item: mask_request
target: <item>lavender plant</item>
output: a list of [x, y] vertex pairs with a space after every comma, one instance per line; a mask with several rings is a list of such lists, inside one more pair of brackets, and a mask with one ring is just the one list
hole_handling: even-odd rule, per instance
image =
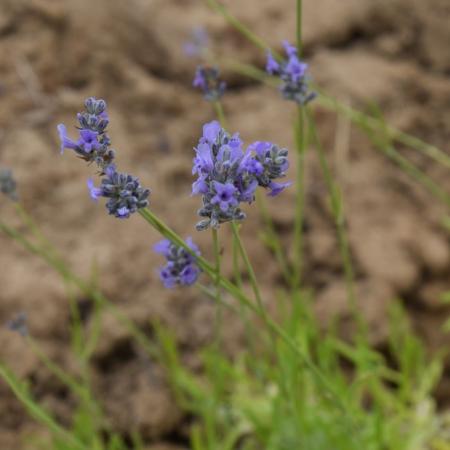
[[[166, 265], [160, 268], [160, 278], [166, 288], [195, 284], [202, 270], [214, 282], [215, 290], [204, 288], [204, 292], [220, 303], [227, 304], [219, 293], [223, 289], [263, 321], [263, 328], [252, 324], [251, 332], [269, 331], [272, 345], [261, 345], [259, 351], [235, 364], [222, 354], [219, 344], [204, 358], [206, 384], [201, 382], [180, 363], [173, 340], [155, 326], [164, 352], [155, 352], [153, 342], [134, 324], [123, 318], [101, 292], [76, 276], [47, 241], [31, 242], [27, 236], [0, 221], [0, 229], [47, 262], [61, 274], [65, 282], [71, 283], [96, 303], [108, 306], [149, 354], [165, 363], [180, 402], [201, 421], [192, 430], [192, 448], [196, 450], [245, 448], [250, 449], [359, 450], [363, 448], [378, 450], [415, 450], [430, 437], [437, 424], [430, 405], [430, 392], [439, 375], [439, 364], [428, 364], [421, 348], [404, 325], [401, 315], [395, 314], [393, 336], [396, 340], [390, 354], [396, 361], [394, 370], [368, 343], [362, 334], [356, 347], [339, 339], [332, 330], [322, 330], [309, 309], [309, 299], [298, 278], [282, 296], [293, 302], [287, 312], [274, 320], [265, 309], [254, 272], [235, 223], [246, 218], [240, 204], [253, 202], [258, 187], [265, 189], [269, 196], [276, 196], [291, 183], [277, 181], [285, 176], [289, 166], [288, 151], [269, 142], [257, 141], [246, 148], [237, 133], [231, 136], [224, 128], [223, 110], [219, 102], [225, 88], [215, 73], [197, 72], [197, 84], [215, 106], [222, 124], [215, 121], [205, 124], [195, 154], [192, 171], [197, 178], [192, 187], [192, 194], [202, 196], [201, 220], [196, 229], [212, 228], [215, 268], [204, 258], [191, 238], [182, 239], [147, 207], [149, 191], [141, 187], [137, 178], [117, 171], [114, 162], [115, 155], [106, 132], [108, 121], [105, 102], [92, 97], [85, 102], [85, 111], [77, 115], [80, 126], [78, 140], [69, 139], [64, 124], [58, 125], [62, 151], [69, 149], [82, 159], [97, 166], [102, 181], [97, 188], [93, 180], [88, 180], [90, 195], [95, 200], [105, 196], [108, 213], [123, 219], [137, 212], [158, 232], [166, 238], [153, 248], [166, 259]], [[348, 283], [353, 283], [344, 226], [342, 200], [322, 149], [307, 105], [316, 95], [309, 90], [308, 66], [299, 59], [301, 44], [301, 0], [297, 0], [297, 49], [285, 42], [286, 60], [269, 52], [267, 66], [268, 73], [281, 77], [283, 98], [297, 103], [299, 115], [295, 125], [300, 169], [297, 173], [297, 204], [301, 204], [303, 157], [308, 142], [305, 138], [305, 121], [309, 125], [329, 192]], [[33, 415], [58, 438], [53, 450], [124, 450], [129, 447], [122, 438], [106, 437], [104, 428], [93, 426], [87, 430], [67, 429], [59, 425], [30, 395], [25, 386], [0, 363], [0, 374]], [[234, 238], [249, 276], [257, 303], [248, 298], [239, 276], [234, 284], [221, 273], [221, 253], [216, 229], [225, 222], [231, 222]], [[72, 390], [79, 393], [87, 412], [83, 425], [101, 417], [90, 397], [88, 375], [81, 386], [56, 366], [47, 364], [51, 371]], [[265, 44], [230, 15], [222, 5], [217, 9], [251, 41], [264, 48]], [[87, 361], [98, 338], [94, 336], [85, 343], [87, 350], [81, 350], [83, 365]], [[4, 189], [0, 171], [0, 185], [9, 197], [16, 189], [11, 176], [5, 176]], [[19, 316], [8, 325], [13, 331], [26, 332], [23, 318]], [[192, 44], [191, 53], [201, 55], [202, 39], [201, 35]], [[345, 358], [354, 369], [354, 373], [343, 372], [339, 362]], [[302, 227], [303, 215], [296, 213], [296, 234]], [[21, 215], [25, 225], [35, 231], [34, 223], [27, 216]], [[144, 447], [139, 443], [135, 443], [136, 450]]]

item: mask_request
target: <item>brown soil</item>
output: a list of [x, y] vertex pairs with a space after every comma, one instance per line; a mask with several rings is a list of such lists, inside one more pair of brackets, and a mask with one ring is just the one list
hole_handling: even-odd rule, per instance
[[[69, 154], [60, 158], [55, 127], [61, 120], [70, 125], [84, 98], [92, 94], [109, 101], [111, 120], [110, 132], [121, 168], [139, 176], [144, 185], [152, 187], [152, 208], [183, 235], [194, 235], [206, 255], [210, 256], [209, 233], [195, 233], [197, 198], [190, 198], [192, 148], [198, 138], [202, 123], [213, 118], [212, 110], [190, 86], [195, 63], [184, 56], [180, 48], [194, 26], [205, 24], [221, 54], [262, 65], [264, 57], [198, 0], [65, 0], [4, 0], [0, 1], [0, 149], [0, 164], [14, 168], [26, 207], [80, 275], [88, 277], [96, 265], [104, 292], [146, 330], [150, 321], [157, 318], [174, 329], [188, 365], [197, 366], [196, 350], [211, 338], [214, 307], [194, 289], [165, 291], [154, 273], [160, 261], [150, 248], [158, 238], [138, 216], [123, 222], [111, 218], [87, 197], [86, 178], [93, 172]], [[450, 7], [448, 0], [317, 0], [305, 2], [304, 23], [305, 49], [316, 82], [342, 100], [358, 108], [373, 100], [385, 111], [388, 122], [448, 151], [450, 134], [450, 60], [448, 56]], [[449, 289], [450, 257], [447, 232], [440, 224], [447, 210], [374, 148], [360, 132], [329, 113], [318, 110], [319, 126], [345, 194], [352, 253], [357, 270], [358, 298], [371, 327], [374, 342], [383, 347], [386, 336], [388, 303], [395, 297], [402, 298], [431, 349], [447, 344], [439, 327], [450, 311], [439, 302], [439, 295]], [[151, 449], [179, 449], [184, 417], [174, 405], [161, 368], [149, 360], [117, 323], [105, 315], [101, 342], [94, 359], [95, 388], [114, 426], [121, 431], [139, 430]], [[66, 290], [56, 273], [0, 234], [0, 323], [22, 310], [28, 313], [30, 330], [48, 355], [70, 370], [74, 369], [69, 349], [69, 311]], [[324, 319], [338, 313], [346, 315], [344, 286], [336, 240], [317, 161], [311, 151], [307, 159], [306, 281], [316, 292], [318, 311]], [[230, 130], [239, 130], [245, 141], [270, 140], [293, 149], [291, 125], [295, 111], [272, 90], [231, 74], [224, 74], [231, 83], [224, 102]], [[21, 338], [4, 329], [0, 331], [1, 358], [21, 376], [30, 378], [35, 396], [66, 422], [74, 400], [37, 360]], [[294, 35], [294, 1], [280, 0], [227, 1], [228, 6], [272, 46]], [[43, 432], [29, 419], [4, 383], [0, 382], [0, 448], [21, 450], [25, 438]], [[267, 298], [280, 284], [280, 274], [272, 258], [257, 237], [262, 224], [254, 206], [242, 230]], [[292, 237], [294, 189], [271, 201], [271, 209], [287, 249]], [[402, 151], [445, 188], [450, 188], [446, 170], [415, 151], [404, 147]], [[444, 405], [450, 398], [450, 377], [445, 378], [437, 394]], [[0, 201], [0, 215], [15, 224], [11, 206], [4, 200]], [[345, 142], [347, 128], [351, 136], [349, 148], [334, 145], [337, 128]], [[240, 345], [230, 318], [229, 351]], [[225, 255], [229, 260], [228, 231], [223, 228]]]

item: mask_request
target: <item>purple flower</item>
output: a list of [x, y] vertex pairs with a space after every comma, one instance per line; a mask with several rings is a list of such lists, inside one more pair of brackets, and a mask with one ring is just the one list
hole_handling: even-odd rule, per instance
[[279, 73], [280, 66], [274, 58], [271, 52], [269, 51], [268, 50], [267, 55], [266, 70], [270, 75], [274, 75]]
[[225, 212], [231, 207], [237, 206], [238, 202], [235, 197], [237, 190], [232, 183], [228, 183], [224, 184], [217, 181], [213, 181], [213, 185], [215, 190], [215, 195], [212, 197], [211, 202], [213, 205], [218, 204], [221, 210]]
[[114, 165], [106, 167], [105, 175], [98, 189], [94, 186], [92, 181], [88, 181], [88, 185], [91, 197], [96, 200], [100, 197], [104, 197], [108, 199], [106, 206], [109, 214], [121, 219], [129, 217], [139, 209], [147, 206], [150, 191], [141, 187], [138, 178], [128, 174], [116, 172]]
[[102, 191], [101, 189], [94, 186], [94, 182], [92, 179], [88, 179], [87, 183], [91, 198], [96, 201], [98, 200], [98, 198], [102, 196]]
[[79, 146], [83, 147], [85, 152], [90, 153], [94, 150], [100, 149], [100, 145], [97, 139], [98, 135], [98, 132], [90, 130], [82, 129], [84, 130], [80, 130], [80, 135]]
[[297, 53], [297, 48], [289, 43], [289, 41], [285, 40], [282, 43], [282, 44], [287, 55], [290, 58], [294, 56], [297, 56], [298, 52]]
[[296, 47], [291, 45], [288, 41], [284, 41], [283, 46], [287, 55], [287, 59], [277, 63], [269, 50], [267, 54], [266, 71], [271, 75], [275, 75], [279, 76], [282, 82], [280, 88], [282, 94], [285, 99], [294, 101], [300, 104], [304, 105], [315, 98], [316, 93], [310, 91], [309, 86], [310, 78], [308, 74], [308, 65], [300, 60], [298, 56], [298, 52]]
[[166, 288], [172, 288], [178, 285], [187, 286], [195, 283], [201, 271], [197, 264], [196, 257], [201, 255], [198, 247], [189, 236], [186, 240], [187, 246], [193, 251], [194, 255], [189, 252], [184, 248], [177, 245], [166, 239], [159, 242], [154, 246], [154, 252], [161, 254], [166, 258], [167, 262], [165, 266], [161, 267], [159, 272], [160, 278]]
[[213, 156], [212, 158], [211, 148], [208, 144], [204, 143], [200, 143], [196, 150], [196, 157], [194, 158], [193, 173], [194, 174], [210, 173], [214, 167]]
[[282, 192], [285, 188], [289, 187], [292, 183], [290, 182], [279, 183], [275, 182], [270, 182], [268, 186], [268, 187], [270, 190], [268, 194], [270, 196], [275, 196]]
[[238, 133], [231, 135], [221, 128], [218, 122], [214, 121], [203, 125], [203, 134], [195, 150], [196, 154], [193, 161], [193, 171], [198, 177], [192, 186], [192, 195], [202, 195], [202, 206], [198, 211], [198, 215], [203, 218], [196, 225], [197, 230], [203, 230], [210, 227], [217, 228], [224, 222], [245, 219], [245, 214], [241, 209], [241, 203], [250, 203], [254, 201], [256, 188], [260, 186], [270, 190], [271, 195], [275, 195], [283, 190], [273, 180], [284, 176], [289, 164], [287, 158], [288, 151], [280, 148], [269, 142], [255, 142], [243, 152], [243, 143]]
[[110, 140], [105, 131], [108, 124], [108, 116], [106, 110], [106, 102], [101, 99], [97, 100], [92, 96], [85, 101], [86, 112], [76, 114], [81, 128], [79, 130], [79, 138], [76, 142], [68, 137], [66, 126], [60, 123], [57, 128], [61, 144], [61, 154], [67, 148], [75, 151], [77, 155], [89, 163], [95, 162], [102, 172], [107, 166], [111, 164], [115, 156], [114, 152], [110, 147]]
[[211, 101], [213, 102], [219, 100], [223, 95], [225, 91], [226, 87], [226, 82], [219, 80], [219, 71], [216, 67], [198, 66], [196, 72], [195, 77], [193, 81], [193, 86], [198, 88], [203, 91], [204, 97], [207, 101]]
[[222, 129], [220, 123], [217, 121], [213, 121], [208, 123], [203, 126], [203, 138], [206, 142], [207, 143], [211, 145], [215, 143]]
[[74, 149], [74, 150], [78, 148], [78, 144], [74, 141], [69, 138], [68, 139], [66, 126], [63, 124], [58, 124], [57, 127], [58, 132], [61, 143], [60, 148], [61, 154], [63, 154], [65, 149]]
[[106, 110], [106, 101], [90, 97], [85, 102], [85, 111], [77, 115], [81, 128], [79, 132], [79, 138], [76, 142], [68, 138], [65, 124], [59, 124], [57, 128], [61, 142], [61, 153], [66, 148], [73, 149], [79, 157], [90, 163], [95, 162], [100, 169], [101, 181], [100, 186], [96, 187], [92, 179], [88, 179], [87, 184], [91, 198], [96, 201], [101, 197], [107, 198], [106, 207], [110, 214], [122, 219], [127, 218], [139, 209], [147, 206], [150, 191], [141, 187], [138, 178], [128, 174], [118, 172], [113, 162], [114, 152], [110, 147], [110, 140], [105, 131], [109, 119]]

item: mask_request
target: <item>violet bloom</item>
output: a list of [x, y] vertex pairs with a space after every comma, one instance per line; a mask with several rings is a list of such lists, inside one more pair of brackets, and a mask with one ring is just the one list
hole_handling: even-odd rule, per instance
[[288, 151], [268, 142], [254, 142], [244, 152], [243, 143], [238, 134], [231, 135], [224, 130], [216, 120], [203, 126], [203, 134], [195, 150], [196, 154], [193, 161], [193, 173], [198, 177], [192, 186], [192, 195], [202, 195], [202, 206], [198, 211], [198, 215], [203, 219], [195, 226], [199, 231], [210, 227], [218, 228], [221, 223], [237, 220], [244, 220], [245, 214], [241, 208], [241, 203], [252, 203], [255, 198], [255, 192], [258, 186], [269, 190], [269, 195], [277, 195], [290, 183], [278, 183], [274, 180], [285, 176], [289, 164], [287, 158]]
[[196, 72], [195, 77], [193, 82], [193, 86], [198, 88], [203, 91], [204, 97], [207, 101], [211, 101], [213, 102], [219, 100], [223, 95], [225, 91], [226, 87], [226, 82], [219, 80], [219, 71], [216, 67], [198, 66]]
[[201, 270], [198, 266], [195, 255], [200, 256], [200, 252], [197, 246], [189, 236], [186, 240], [187, 246], [193, 251], [194, 255], [182, 247], [178, 246], [170, 241], [165, 239], [157, 243], [154, 247], [154, 251], [162, 255], [166, 258], [167, 262], [165, 266], [161, 267], [159, 272], [160, 278], [166, 288], [172, 288], [176, 286], [186, 286], [194, 284], [200, 274]]
[[215, 189], [215, 194], [212, 198], [210, 203], [219, 205], [220, 209], [223, 211], [227, 211], [231, 207], [237, 206], [238, 202], [237, 198], [238, 191], [232, 183], [226, 183], [224, 184], [217, 181], [213, 181], [214, 191]]
[[109, 121], [108, 115], [106, 111], [106, 101], [90, 97], [85, 102], [85, 111], [77, 115], [80, 126], [79, 133], [79, 139], [75, 141], [69, 138], [64, 124], [59, 124], [57, 128], [61, 142], [61, 153], [67, 148], [75, 151], [79, 157], [90, 163], [95, 162], [100, 169], [101, 182], [99, 187], [95, 186], [94, 181], [90, 178], [87, 183], [91, 198], [96, 201], [101, 197], [107, 198], [106, 207], [109, 213], [118, 218], [127, 218], [141, 208], [148, 206], [148, 198], [151, 191], [140, 186], [138, 178], [128, 174], [118, 172], [113, 162], [114, 152], [110, 147], [110, 140], [105, 131]]
[[101, 99], [96, 99], [90, 96], [85, 103], [85, 111], [77, 115], [80, 126], [79, 131], [79, 139], [73, 140], [68, 136], [65, 124], [59, 124], [57, 128], [61, 144], [61, 154], [66, 149], [73, 150], [81, 158], [89, 163], [95, 162], [102, 172], [103, 172], [107, 166], [113, 162], [115, 154], [110, 147], [110, 140], [105, 131], [109, 121], [106, 109], [106, 102]]
[[117, 172], [114, 165], [110, 165], [106, 169], [105, 175], [99, 187], [95, 187], [92, 180], [88, 180], [88, 186], [91, 198], [96, 201], [101, 197], [109, 198], [106, 205], [109, 214], [119, 218], [127, 218], [141, 208], [148, 206], [148, 199], [150, 191], [141, 187], [138, 178], [128, 174]]
[[308, 65], [299, 59], [297, 48], [293, 46], [284, 40], [283, 45], [288, 59], [280, 62], [276, 61], [269, 50], [267, 55], [266, 70], [269, 74], [279, 76], [282, 81], [280, 88], [282, 94], [285, 99], [294, 101], [302, 105], [305, 105], [316, 97], [316, 93], [309, 90], [310, 77], [308, 74]]

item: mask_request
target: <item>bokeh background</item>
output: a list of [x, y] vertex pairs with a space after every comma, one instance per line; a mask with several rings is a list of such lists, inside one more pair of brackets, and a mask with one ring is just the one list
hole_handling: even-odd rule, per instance
[[[217, 55], [264, 67], [264, 56], [199, 0], [0, 0], [0, 165], [14, 169], [23, 203], [80, 276], [89, 278], [95, 271], [104, 293], [151, 335], [150, 321], [157, 319], [175, 330], [186, 365], [199, 367], [197, 349], [211, 341], [214, 307], [194, 289], [168, 291], [161, 288], [156, 271], [161, 261], [150, 249], [159, 238], [138, 216], [122, 222], [107, 216], [105, 208], [90, 201], [85, 180], [95, 172], [68, 152], [61, 158], [55, 124], [73, 125], [85, 98], [92, 95], [108, 100], [111, 136], [121, 170], [135, 174], [152, 190], [151, 208], [184, 236], [193, 235], [207, 257], [211, 256], [209, 233], [197, 233], [194, 228], [199, 199], [190, 197], [192, 150], [200, 135], [202, 124], [214, 118], [214, 111], [191, 86], [196, 61], [186, 57], [182, 48], [195, 26], [204, 26], [210, 36], [211, 48]], [[334, 172], [344, 191], [353, 261], [356, 267], [358, 301], [370, 325], [372, 343], [382, 350], [386, 344], [387, 308], [392, 299], [400, 298], [411, 315], [416, 329], [433, 351], [449, 343], [440, 328], [450, 311], [440, 300], [450, 287], [449, 232], [441, 224], [448, 210], [382, 154], [348, 121], [317, 107], [318, 122]], [[450, 126], [450, 5], [448, 0], [304, 0], [304, 51], [316, 83], [348, 105], [362, 109], [374, 101], [383, 111], [389, 123], [449, 152]], [[94, 356], [93, 377], [95, 389], [115, 428], [125, 433], [138, 429], [153, 450], [185, 448], [188, 421], [174, 404], [162, 369], [135, 345], [128, 333], [109, 316], [104, 315], [100, 344]], [[0, 236], [0, 323], [21, 311], [27, 312], [30, 331], [49, 356], [69, 370], [74, 369], [70, 353], [70, 316], [67, 292], [56, 273], [4, 236]], [[324, 186], [312, 151], [307, 158], [305, 283], [314, 291], [316, 309], [324, 325], [337, 314], [342, 318], [342, 333], [350, 333], [341, 264]], [[294, 105], [282, 101], [277, 91], [226, 70], [222, 73], [229, 86], [224, 102], [230, 131], [239, 131], [244, 141], [269, 140], [293, 150]], [[65, 423], [75, 402], [65, 388], [44, 369], [22, 339], [5, 329], [0, 329], [0, 358], [22, 376], [30, 377], [35, 396]], [[295, 40], [295, 6], [292, 0], [229, 0], [223, 3], [275, 49], [285, 38]], [[261, 242], [262, 221], [255, 206], [246, 208], [249, 216], [242, 230], [268, 302], [273, 308], [282, 279], [274, 258]], [[0, 382], [0, 449], [22, 449], [24, 440], [44, 433], [26, 414], [4, 383]], [[295, 196], [292, 188], [268, 203], [286, 250], [291, 248]], [[443, 189], [450, 189], [449, 171], [414, 150], [400, 146], [399, 150], [438, 182]], [[226, 351], [236, 352], [243, 343], [235, 317], [226, 317]], [[441, 408], [450, 402], [450, 377], [445, 377], [436, 393]], [[4, 197], [0, 202], [0, 216], [10, 224], [18, 224], [13, 208]], [[92, 314], [87, 299], [79, 298], [87, 328]], [[229, 231], [223, 226], [224, 258], [230, 262]]]

